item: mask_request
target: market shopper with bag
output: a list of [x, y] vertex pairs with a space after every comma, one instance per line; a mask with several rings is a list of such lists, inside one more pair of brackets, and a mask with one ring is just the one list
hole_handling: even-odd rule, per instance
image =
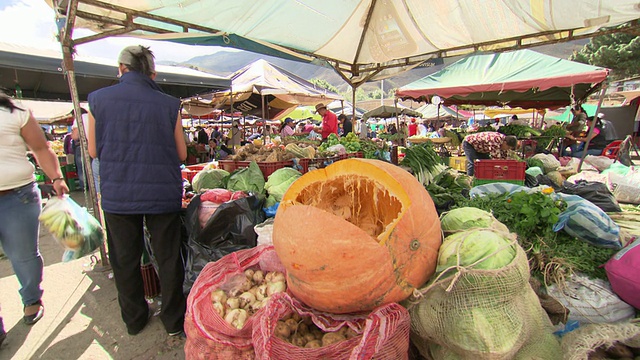
[[169, 335], [183, 335], [185, 299], [182, 289], [184, 268], [181, 257], [181, 222], [180, 215], [182, 194], [181, 161], [186, 160], [187, 152], [180, 119], [180, 100], [164, 93], [154, 81], [156, 74], [153, 54], [148, 48], [141, 46], [129, 46], [122, 50], [118, 59], [120, 83], [92, 92], [88, 98], [90, 108], [88, 142], [90, 156], [99, 158], [101, 199], [106, 225], [110, 261], [113, 269], [122, 318], [130, 335], [135, 335], [144, 329], [150, 317], [149, 308], [144, 296], [144, 288], [140, 266], [144, 245], [143, 220], [150, 234], [151, 247], [159, 265], [159, 277], [162, 296], [161, 319]]
[[474, 175], [474, 161], [480, 159], [488, 159], [492, 158], [501, 159], [506, 158], [507, 154], [507, 150], [516, 148], [517, 144], [517, 138], [514, 136], [506, 136], [500, 133], [488, 131], [467, 135], [463, 141], [462, 145], [467, 161], [467, 175], [472, 176]]
[[[0, 151], [4, 154], [0, 158], [0, 167], [2, 171], [0, 178], [0, 243], [12, 266], [21, 287], [19, 291], [24, 305], [23, 322], [28, 325], [33, 325], [41, 319], [44, 313], [44, 309], [41, 299], [43, 292], [41, 286], [43, 271], [43, 261], [38, 248], [39, 228], [39, 217], [41, 210], [41, 195], [38, 186], [35, 182], [34, 167], [27, 158], [27, 148], [32, 151], [39, 165], [52, 182], [53, 189], [60, 198], [69, 191], [62, 174], [57, 156], [49, 146], [40, 127], [30, 112], [15, 105], [7, 95], [0, 93]], [[6, 334], [0, 316], [0, 344], [4, 341]]]

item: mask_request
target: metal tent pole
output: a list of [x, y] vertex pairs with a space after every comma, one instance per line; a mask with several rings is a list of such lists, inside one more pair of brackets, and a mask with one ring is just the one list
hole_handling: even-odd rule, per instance
[[[58, 38], [61, 44], [63, 59], [63, 66], [67, 77], [70, 93], [74, 108], [75, 120], [77, 122], [80, 138], [82, 162], [89, 192], [84, 191], [85, 199], [85, 205], [100, 222], [104, 226], [104, 221], [98, 201], [90, 158], [88, 151], [87, 139], [83, 122], [74, 68], [73, 53], [74, 53], [72, 35], [76, 17], [76, 12], [78, 3], [77, 0], [70, 0], [68, 3], [64, 26], [60, 26], [62, 18], [58, 18], [59, 30]], [[102, 266], [105, 270], [110, 266], [104, 241], [100, 246], [100, 252]], [[60, 6], [63, 2], [57, 2], [55, 6]]]
[[578, 173], [581, 171], [581, 167], [587, 155], [591, 137], [594, 131], [597, 120], [597, 114], [599, 113], [601, 105], [604, 99], [605, 94], [607, 89], [606, 80], [601, 83], [601, 91], [596, 109], [592, 120], [589, 126], [589, 130], [587, 136], [587, 141], [586, 141], [577, 171]]

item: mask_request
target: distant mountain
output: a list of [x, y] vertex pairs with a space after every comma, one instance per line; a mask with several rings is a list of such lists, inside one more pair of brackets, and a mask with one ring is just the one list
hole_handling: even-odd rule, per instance
[[[259, 59], [263, 59], [290, 72], [308, 80], [315, 78], [323, 79], [336, 87], [341, 91], [345, 91], [349, 87], [332, 68], [327, 68], [301, 62], [292, 61], [245, 51], [220, 51], [210, 55], [199, 56], [176, 65], [192, 68], [222, 76], [228, 76], [247, 65]], [[384, 85], [385, 93], [388, 89], [400, 87], [442, 69], [445, 65], [437, 65], [430, 67], [419, 67], [385, 80]], [[581, 49], [589, 40], [580, 40], [571, 42], [540, 46], [530, 49], [538, 52], [559, 58], [568, 59], [573, 52]], [[380, 81], [362, 85], [363, 91], [368, 92], [380, 88]]]

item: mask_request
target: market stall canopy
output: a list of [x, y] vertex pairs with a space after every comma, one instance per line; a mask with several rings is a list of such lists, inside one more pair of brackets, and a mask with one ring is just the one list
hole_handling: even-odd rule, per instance
[[536, 113], [540, 115], [544, 115], [546, 113], [546, 109], [533, 109], [511, 108], [493, 108], [489, 109], [485, 109], [484, 114], [488, 117], [503, 117], [515, 115], [519, 115], [522, 117], [528, 118], [533, 117], [533, 114]]
[[[478, 51], [495, 51], [528, 47], [588, 37], [614, 30], [602, 29], [626, 23], [633, 28], [640, 27], [634, 20], [640, 18], [640, 8], [635, 0], [543, 0], [539, 1], [521, 0], [498, 1], [440, 0], [300, 0], [296, 1], [214, 0], [186, 1], [148, 0], [112, 0], [108, 3], [95, 0], [72, 1], [73, 9], [67, 9], [68, 1], [54, 1], [61, 5], [55, 8], [59, 18], [71, 17], [75, 27], [88, 28], [106, 36], [123, 35], [178, 42], [183, 44], [225, 46], [291, 59], [333, 66], [348, 83], [357, 84], [391, 76], [416, 66], [429, 59], [462, 55]], [[44, 0], [51, 5], [54, 0]], [[76, 45], [84, 40], [76, 39]]]
[[366, 112], [362, 115], [364, 120], [371, 118], [386, 118], [397, 117], [400, 115], [404, 115], [412, 117], [421, 117], [422, 114], [416, 111], [406, 107], [400, 106], [397, 107], [393, 106], [383, 105], [376, 108]]
[[[62, 68], [62, 54], [58, 51], [54, 51], [30, 48], [12, 44], [0, 43], [0, 87], [14, 90], [17, 84], [21, 88], [22, 96], [26, 98], [71, 100], [68, 82], [65, 73]], [[230, 80], [225, 78], [194, 70], [180, 67], [156, 65], [157, 75], [155, 80], [165, 92], [176, 97], [182, 98], [219, 89], [227, 89], [230, 85]], [[80, 99], [85, 100], [90, 92], [117, 83], [118, 68], [115, 60], [111, 61], [100, 59], [78, 57], [74, 60], [78, 90]]]
[[265, 102], [268, 107], [265, 116], [272, 119], [284, 110], [294, 108], [299, 105], [314, 105], [320, 103], [326, 103], [338, 99], [344, 98], [340, 95], [320, 87], [264, 60], [260, 59], [244, 67], [231, 75], [231, 89], [200, 95], [196, 100], [200, 102], [209, 101], [211, 108], [230, 108], [232, 102], [235, 109], [247, 114], [262, 116], [262, 97], [265, 96]]
[[555, 108], [572, 104], [572, 97], [579, 102], [598, 89], [609, 73], [608, 69], [562, 59], [528, 50], [490, 54], [470, 55], [448, 66], [437, 72], [399, 88], [395, 96], [425, 101], [436, 95], [444, 99], [445, 104], [463, 104], [533, 108]]
[[295, 120], [311, 119], [319, 121], [323, 118], [316, 112], [314, 106], [298, 106], [298, 107], [291, 109], [286, 110], [279, 114], [276, 118], [278, 120], [283, 120], [288, 117], [289, 117]]
[[[21, 108], [30, 110], [37, 121], [42, 124], [48, 124], [65, 123], [70, 125], [73, 121], [72, 111], [74, 106], [71, 102], [59, 101], [30, 100], [26, 99], [14, 99], [15, 104]], [[87, 103], [80, 103], [81, 107], [87, 109], [88, 107]]]
[[451, 118], [456, 118], [462, 119], [467, 118], [460, 114], [456, 114], [456, 111], [446, 106], [441, 105], [439, 110], [437, 105], [427, 103], [414, 110], [422, 114], [422, 119]]

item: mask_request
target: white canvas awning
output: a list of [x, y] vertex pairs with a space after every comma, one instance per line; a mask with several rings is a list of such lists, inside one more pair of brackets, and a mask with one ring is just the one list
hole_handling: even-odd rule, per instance
[[[160, 40], [169, 40], [185, 44], [227, 46], [280, 57], [332, 66], [349, 82], [355, 84], [391, 76], [433, 58], [457, 56], [478, 51], [494, 51], [521, 48], [590, 36], [605, 28], [640, 19], [640, 8], [635, 0], [604, 1], [600, 0], [514, 0], [492, 1], [466, 0], [263, 0], [203, 0], [187, 2], [176, 0], [111, 0], [108, 4], [93, 0], [78, 0], [75, 27], [87, 28], [107, 35], [131, 35]], [[67, 1], [59, 1], [64, 6], [56, 11], [67, 16]], [[630, 23], [632, 27], [638, 28], [640, 24]]]

